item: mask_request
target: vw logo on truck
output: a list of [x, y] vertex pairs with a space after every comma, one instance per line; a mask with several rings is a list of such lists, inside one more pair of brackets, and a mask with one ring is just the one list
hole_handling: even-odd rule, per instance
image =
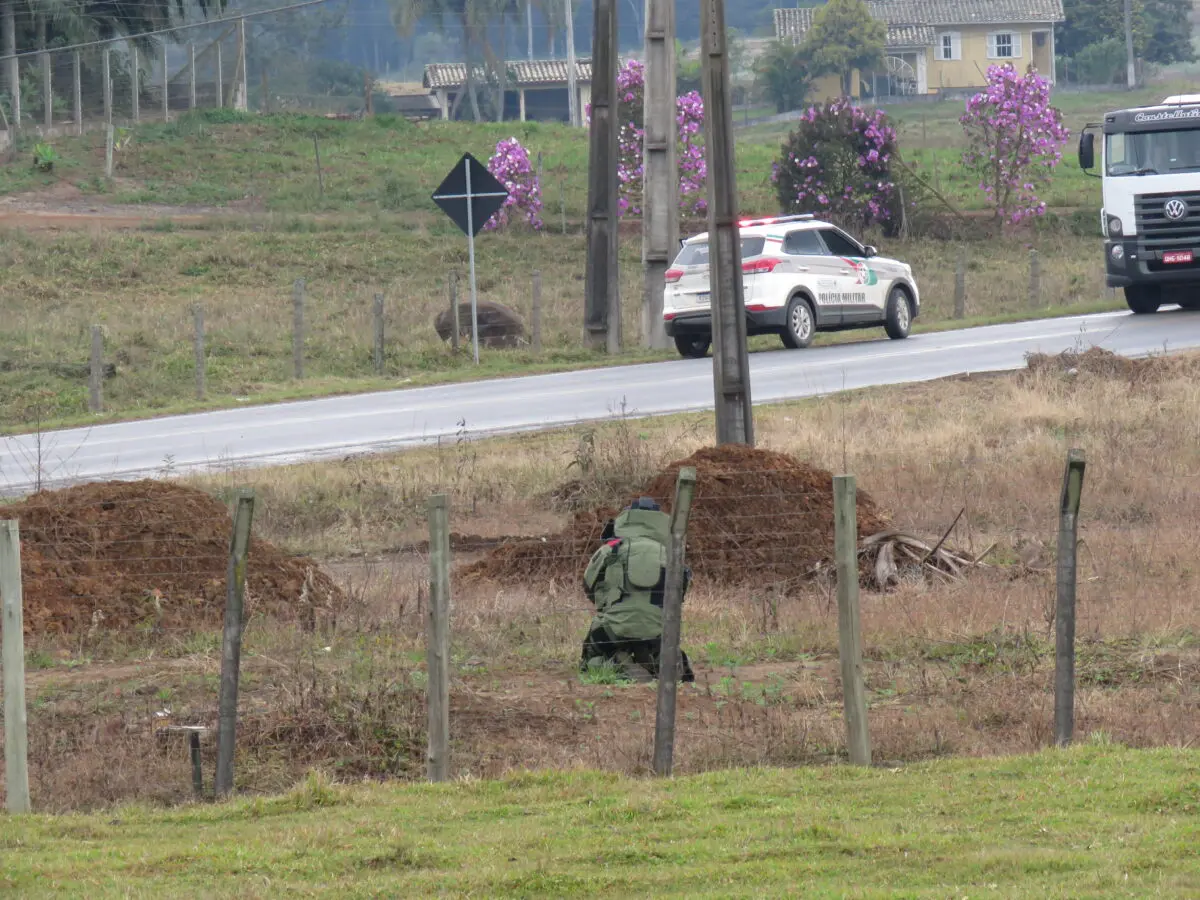
[[1188, 206], [1186, 202], [1179, 198], [1175, 198], [1167, 201], [1164, 207], [1165, 214], [1168, 219], [1175, 220], [1183, 219], [1188, 214]]
[[1101, 123], [1087, 125], [1079, 137], [1079, 164], [1086, 171], [1097, 168], [1095, 147], [1097, 135], [1102, 139], [1098, 173], [1088, 172], [1102, 179], [1103, 208], [1101, 213], [1107, 286], [1123, 288], [1128, 307], [1137, 314], [1155, 313], [1164, 302], [1177, 302], [1187, 309], [1200, 309], [1200, 219], [1191, 217], [1191, 209], [1200, 205], [1200, 94], [1168, 96], [1159, 105], [1108, 112]]

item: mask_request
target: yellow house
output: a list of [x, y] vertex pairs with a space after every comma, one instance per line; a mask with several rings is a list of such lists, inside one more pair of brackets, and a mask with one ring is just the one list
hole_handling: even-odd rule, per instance
[[[1011, 64], [1021, 72], [1031, 65], [1052, 83], [1055, 79], [1054, 24], [1064, 20], [1062, 0], [868, 0], [870, 15], [888, 25], [884, 65], [879, 71], [853, 74], [853, 97], [924, 96], [979, 88], [986, 83], [986, 71], [991, 64]], [[775, 9], [774, 14], [776, 38], [801, 43], [812, 26], [814, 8]], [[833, 74], [817, 80], [810, 95], [823, 101], [842, 94], [840, 78]]]

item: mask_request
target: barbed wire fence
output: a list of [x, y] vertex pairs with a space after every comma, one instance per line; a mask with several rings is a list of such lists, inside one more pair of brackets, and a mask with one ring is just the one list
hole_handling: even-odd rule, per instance
[[[580, 679], [577, 646], [594, 612], [578, 587], [583, 562], [600, 541], [607, 510], [578, 497], [564, 532], [520, 541], [510, 535], [545, 532], [547, 514], [478, 490], [478, 500], [445, 505], [429, 536], [390, 558], [334, 567], [338, 586], [311, 561], [293, 560], [256, 539], [238, 549], [236, 508], [247, 500], [232, 487], [212, 507], [142, 483], [119, 495], [84, 484], [70, 505], [28, 500], [0, 533], [0, 598], [4, 605], [7, 788], [11, 808], [21, 809], [20, 725], [29, 721], [27, 804], [65, 808], [137, 797], [176, 801], [187, 796], [287, 789], [309, 767], [330, 769], [341, 778], [421, 777], [448, 777], [575, 762], [634, 771], [657, 771], [656, 702], [647, 692], [623, 694], [618, 708], [603, 706], [607, 683]], [[1086, 488], [1076, 557], [1053, 550], [1063, 522], [1049, 470], [1040, 507], [998, 523], [969, 550], [984, 507], [947, 523], [947, 497], [930, 497], [922, 483], [888, 485], [890, 503], [907, 505], [905, 521], [927, 535], [920, 539], [875, 520], [869, 497], [857, 494], [855, 540], [838, 542], [828, 527], [830, 484], [802, 485], [775, 472], [733, 470], [738, 508], [714, 507], [703, 479], [688, 523], [688, 558], [697, 578], [683, 605], [683, 647], [704, 672], [678, 695], [673, 744], [677, 767], [904, 759], [915, 730], [952, 752], [939, 705], [980, 723], [1005, 715], [987, 684], [1023, 694], [1033, 746], [1061, 741], [1064, 710], [1104, 722], [1102, 685], [1126, 678], [1185, 689], [1196, 673], [1193, 661], [1148, 646], [1133, 658], [1111, 656], [1111, 643], [1194, 621], [1177, 602], [1188, 593], [1196, 541], [1171, 521], [1126, 541], [1130, 526], [1151, 514], [1138, 499], [1150, 483], [1135, 477], [1089, 504]], [[930, 635], [912, 683], [898, 688], [896, 663], [871, 640], [891, 622], [910, 635]], [[234, 753], [220, 755], [218, 735], [230, 722], [231, 622], [246, 625]], [[1074, 639], [1055, 660], [1075, 677], [1055, 682], [1044, 663], [1075, 580], [1080, 596]], [[503, 684], [513, 657], [549, 658], [553, 674], [536, 689]], [[1200, 496], [1200, 473], [1151, 477], [1173, 508], [1185, 508]], [[772, 647], [807, 674], [798, 682], [748, 675]], [[1183, 741], [1190, 730], [1173, 707], [1162, 706], [1149, 742]], [[1030, 537], [1011, 560], [990, 559], [995, 531]], [[963, 667], [982, 667], [981, 683], [939, 700], [938, 691], [961, 682]], [[852, 596], [861, 580], [861, 662], [854, 661]], [[720, 634], [756, 635], [762, 654], [719, 639]], [[228, 618], [242, 564], [245, 610]], [[977, 567], [997, 566], [980, 589], [968, 588]], [[962, 637], [942, 636], [940, 617], [961, 622]], [[221, 760], [238, 761], [221, 785], [213, 784]], [[1045, 628], [1040, 642], [1025, 634], [1030, 616]], [[89, 676], [91, 659], [115, 661]], [[859, 677], [862, 695], [842, 689]], [[999, 486], [992, 501], [1018, 488]], [[1079, 701], [1062, 692], [1082, 685]], [[847, 738], [847, 711], [858, 737]], [[432, 712], [446, 727], [429, 729]], [[27, 718], [15, 706], [29, 697]]]

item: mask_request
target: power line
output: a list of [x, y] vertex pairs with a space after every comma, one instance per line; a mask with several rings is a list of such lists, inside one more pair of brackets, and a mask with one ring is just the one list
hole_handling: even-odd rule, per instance
[[34, 56], [39, 56], [44, 53], [58, 53], [96, 46], [109, 45], [125, 41], [135, 41], [139, 39], [193, 28], [208, 27], [214, 25], [278, 13], [325, 4], [331, 0], [305, 0], [296, 3], [254, 12], [239, 13], [210, 19], [200, 22], [181, 24], [113, 38], [96, 40], [57, 47], [0, 55], [0, 62]]

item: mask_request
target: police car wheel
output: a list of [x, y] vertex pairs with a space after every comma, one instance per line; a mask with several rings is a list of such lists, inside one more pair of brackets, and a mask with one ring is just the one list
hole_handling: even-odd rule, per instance
[[890, 339], [903, 339], [909, 336], [911, 325], [911, 307], [906, 293], [901, 287], [893, 287], [889, 293], [886, 308], [885, 331]]
[[685, 358], [705, 358], [711, 344], [711, 337], [707, 336], [683, 335], [676, 335], [673, 340], [680, 355]]
[[815, 330], [815, 326], [812, 309], [808, 302], [805, 298], [798, 296], [792, 298], [787, 307], [785, 324], [782, 339], [785, 346], [791, 349], [802, 349], [807, 347], [811, 344]]

